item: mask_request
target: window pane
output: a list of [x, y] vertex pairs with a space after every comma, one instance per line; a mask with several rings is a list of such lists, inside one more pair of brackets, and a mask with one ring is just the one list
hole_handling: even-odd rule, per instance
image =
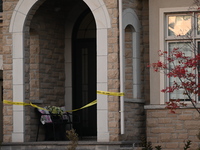
[[[180, 50], [184, 53], [185, 53], [185, 56], [192, 56], [191, 45], [191, 43], [189, 42], [169, 42], [168, 46], [169, 50], [169, 52], [173, 51], [174, 48], [178, 48]], [[171, 93], [169, 93], [169, 98], [172, 99], [180, 99], [184, 100], [188, 99], [187, 95], [184, 95], [184, 89], [181, 89], [177, 90]], [[172, 86], [174, 82], [174, 81], [179, 84], [181, 84], [181, 83], [178, 77], [173, 77], [169, 78], [169, 86]], [[175, 61], [173, 65], [171, 62], [170, 67], [170, 68], [174, 68], [174, 66], [179, 65], [178, 62], [179, 60]], [[187, 69], [189, 70], [187, 71], [193, 71], [191, 70]], [[185, 80], [183, 79], [182, 79], [183, 81]]]
[[168, 16], [168, 36], [182, 36], [189, 35], [191, 31], [191, 23], [192, 17], [189, 15], [174, 15], [172, 16]]
[[200, 35], [200, 14], [198, 14], [197, 17], [197, 34]]

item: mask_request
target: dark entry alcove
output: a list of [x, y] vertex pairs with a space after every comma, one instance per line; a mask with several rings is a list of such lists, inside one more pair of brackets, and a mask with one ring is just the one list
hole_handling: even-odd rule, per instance
[[[79, 108], [91, 102], [96, 99], [96, 81], [97, 83], [96, 74], [96, 60], [96, 26], [94, 18], [90, 10], [88, 9], [82, 14], [76, 22], [76, 23], [73, 30], [73, 36], [72, 59], [72, 66], [73, 70], [72, 74], [73, 84], [73, 107], [74, 109]], [[77, 132], [83, 136], [96, 136], [97, 134], [97, 116], [96, 105], [91, 107], [80, 110], [74, 113], [79, 115], [81, 118], [81, 126], [79, 125], [74, 125], [74, 127], [77, 131]]]

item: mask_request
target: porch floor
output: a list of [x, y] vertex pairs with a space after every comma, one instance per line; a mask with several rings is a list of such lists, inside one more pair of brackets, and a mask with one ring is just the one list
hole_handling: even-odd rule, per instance
[[[2, 143], [0, 147], [1, 147], [1, 150], [72, 150], [67, 148], [71, 147], [70, 146], [70, 141], [41, 141], [37, 142], [33, 142], [15, 143]], [[78, 148], [77, 146], [76, 150], [129, 150], [139, 150], [138, 148], [134, 148], [134, 143], [132, 142], [106, 142], [88, 141], [79, 141], [78, 144]]]

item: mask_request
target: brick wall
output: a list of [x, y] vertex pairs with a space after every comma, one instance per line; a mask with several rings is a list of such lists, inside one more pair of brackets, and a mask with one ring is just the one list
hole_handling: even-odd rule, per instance
[[[145, 64], [147, 64], [149, 59], [149, 55], [148, 32], [149, 32], [148, 27], [148, 2], [147, 0], [141, 1], [124, 0], [123, 3], [123, 9], [130, 8], [132, 8], [135, 12], [140, 21], [141, 27], [140, 43], [141, 63], [141, 94], [146, 103], [149, 103], [149, 76], [148, 69]], [[144, 104], [135, 103], [131, 102], [125, 102], [125, 134], [121, 136], [121, 140], [125, 140], [139, 142], [141, 138], [145, 136], [145, 113], [143, 108]], [[128, 26], [126, 29], [125, 38], [126, 36], [125, 43], [125, 56], [126, 62], [125, 60], [126, 65], [125, 72], [125, 84], [125, 98], [130, 99], [130, 101], [133, 97], [132, 92], [133, 90], [131, 86], [132, 84], [132, 77], [133, 79], [132, 72], [133, 72], [131, 64], [132, 64], [132, 60], [130, 58], [132, 57], [132, 53], [131, 51], [132, 47], [131, 36], [132, 36], [130, 27]]]
[[146, 103], [149, 103], [150, 101], [150, 97], [149, 92], [150, 88], [149, 77], [149, 68], [148, 70], [147, 65], [149, 62], [149, 11], [148, 0], [142, 0], [144, 1], [136, 0], [135, 1], [129, 0], [123, 0], [123, 9], [130, 8], [132, 8], [137, 15], [137, 16], [139, 19], [141, 26], [140, 32], [141, 30], [140, 39], [140, 44], [141, 62], [141, 92], [142, 98], [144, 98]]
[[140, 142], [141, 138], [143, 138], [145, 135], [145, 114], [143, 104], [132, 103], [130, 102], [125, 102], [125, 134], [121, 136], [121, 140], [126, 141]]
[[163, 149], [164, 150], [183, 150], [184, 145], [184, 141], [190, 140], [192, 141], [192, 145], [190, 150], [195, 150], [198, 148], [199, 142], [196, 135], [199, 133], [199, 129], [200, 120], [199, 115], [196, 110], [192, 109], [178, 109], [176, 110], [176, 114], [173, 114], [169, 113], [169, 110], [163, 109], [158, 110], [154, 109], [152, 110], [146, 110], [147, 116], [146, 115], [147, 123], [146, 122], [147, 130], [147, 140], [152, 142], [154, 146], [155, 145], [161, 145]]
[[[111, 27], [112, 28], [108, 29], [108, 91], [119, 92], [119, 83], [120, 85], [119, 76], [119, 43], [119, 37], [118, 16], [118, 2], [115, 0], [104, 0], [105, 3], [109, 13], [111, 20]], [[119, 108], [119, 98], [115, 96], [108, 96], [108, 118], [109, 124], [108, 124], [110, 136], [110, 141], [118, 141], [119, 139], [119, 123], [120, 119]]]
[[132, 30], [134, 30], [131, 26], [127, 26], [125, 30], [125, 91], [126, 95], [125, 93], [125, 98], [132, 99], [133, 97], [133, 59], [132, 61], [133, 57], [133, 50], [132, 43], [133, 45], [132, 41], [133, 43], [132, 34]]
[[[30, 28], [30, 32], [26, 35], [29, 47], [25, 53], [27, 58], [29, 58], [26, 63], [26, 80], [26, 97], [26, 101], [33, 100], [33, 101], [38, 100], [42, 102], [42, 104], [36, 104], [39, 106], [45, 106], [49, 105], [54, 106], [64, 106], [64, 89], [65, 81], [64, 58], [64, 39], [65, 41], [64, 29], [65, 21], [61, 12], [55, 13], [52, 6], [46, 1], [37, 11], [33, 17], [31, 21]], [[25, 119], [26, 123], [25, 129], [26, 131], [26, 141], [35, 141], [36, 137], [37, 125], [37, 116], [35, 115], [34, 108], [26, 107]], [[39, 137], [43, 138], [41, 135]]]
[[[119, 48], [118, 41], [119, 43], [118, 35], [119, 37], [118, 26], [118, 1], [114, 0], [104, 1], [108, 9], [109, 14], [111, 18], [112, 27], [108, 31], [108, 90], [111, 91], [118, 92], [120, 87], [119, 82]], [[137, 14], [142, 26], [141, 31], [141, 41], [140, 45], [141, 49], [141, 68], [142, 85], [141, 89], [142, 93], [142, 97], [148, 102], [149, 100], [149, 79], [148, 70], [146, 69], [146, 65], [149, 59], [148, 58], [149, 54], [148, 35], [148, 0], [141, 1], [137, 0], [136, 1], [128, 0], [123, 0], [123, 9], [129, 8], [133, 8], [136, 13]], [[109, 106], [109, 115], [109, 123], [110, 141], [117, 141], [121, 139], [125, 139], [127, 140], [134, 139], [133, 136], [138, 136], [138, 132], [139, 134], [142, 127], [144, 132], [144, 126], [140, 127], [136, 125], [138, 127], [129, 126], [125, 127], [127, 131], [133, 130], [131, 133], [134, 135], [126, 134], [126, 132], [124, 136], [120, 136], [120, 128], [119, 97], [108, 96]], [[132, 114], [132, 117], [126, 117], [126, 125], [131, 122], [132, 124], [135, 120], [134, 115], [136, 110], [132, 109], [138, 105], [136, 104], [131, 104], [129, 109], [126, 110], [126, 114], [128, 113]], [[131, 93], [132, 89], [127, 86], [131, 84], [127, 79], [126, 82], [126, 93], [128, 97], [132, 97]], [[144, 118], [144, 114], [141, 110], [140, 114], [142, 119], [140, 121], [145, 125]], [[126, 70], [131, 74], [131, 70]], [[142, 109], [142, 106], [139, 107]], [[145, 134], [141, 134], [141, 136], [143, 135]], [[127, 37], [129, 33], [128, 32]]]
[[[18, 1], [19, 0], [14, 0], [12, 1], [4, 1], [3, 4], [3, 26], [2, 30], [3, 36], [3, 47], [2, 45], [3, 61], [3, 85], [4, 90], [3, 93], [3, 99], [10, 100], [12, 100], [12, 93], [13, 95], [12, 86], [12, 43], [12, 37], [10, 33], [9, 32], [9, 26], [11, 17], [14, 9]], [[12, 105], [4, 105], [3, 108], [3, 141], [6, 142], [10, 142], [11, 140], [11, 136], [13, 128]]]

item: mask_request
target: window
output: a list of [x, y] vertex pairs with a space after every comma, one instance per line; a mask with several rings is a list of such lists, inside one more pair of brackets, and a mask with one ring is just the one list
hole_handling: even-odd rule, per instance
[[[187, 13], [173, 13], [165, 14], [166, 19], [165, 38], [165, 46], [168, 51], [169, 52], [173, 50], [174, 48], [178, 48], [182, 50], [185, 54], [186, 56], [190, 56], [194, 55], [194, 52], [198, 52], [200, 49], [200, 14], [195, 12], [191, 13], [191, 12]], [[188, 98], [187, 95], [184, 95], [184, 89], [176, 91], [175, 91], [167, 95], [167, 99], [177, 99], [186, 100], [187, 102]], [[171, 86], [174, 82], [180, 83], [180, 80], [176, 77], [171, 77], [167, 82], [167, 86]], [[175, 65], [170, 64], [170, 67], [173, 67]], [[194, 72], [192, 69], [188, 71]], [[195, 97], [192, 98], [196, 99]], [[176, 61], [175, 64], [176, 66]]]

